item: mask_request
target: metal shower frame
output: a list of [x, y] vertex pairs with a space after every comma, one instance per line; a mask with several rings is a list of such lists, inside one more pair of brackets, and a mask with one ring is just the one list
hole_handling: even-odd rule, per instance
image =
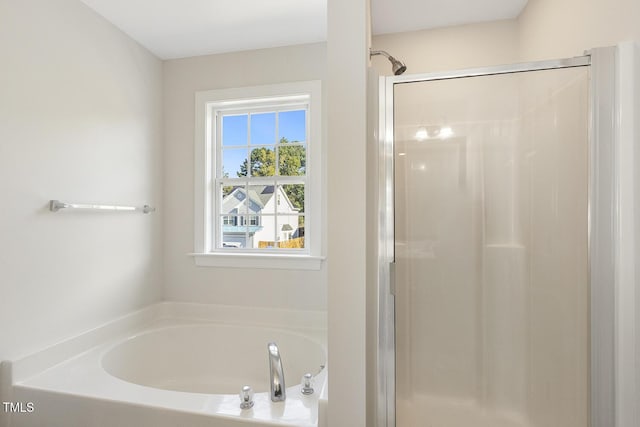
[[379, 93], [378, 151], [378, 284], [376, 297], [377, 301], [375, 422], [377, 427], [395, 427], [395, 409], [396, 391], [395, 387], [394, 214], [394, 85], [431, 81], [577, 67], [590, 67], [588, 221], [588, 271], [590, 307], [589, 427], [610, 427], [615, 425], [615, 300], [616, 232], [618, 225], [618, 208], [619, 204], [615, 171], [617, 156], [619, 116], [616, 94], [618, 55], [616, 46], [591, 49], [580, 57], [433, 73], [380, 77], [377, 89]]

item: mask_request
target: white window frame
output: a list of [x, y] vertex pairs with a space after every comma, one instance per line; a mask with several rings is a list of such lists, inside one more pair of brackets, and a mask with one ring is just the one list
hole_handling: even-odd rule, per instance
[[[322, 150], [321, 115], [321, 81], [308, 81], [292, 83], [195, 92], [195, 166], [194, 253], [190, 254], [198, 266], [319, 270], [324, 259], [321, 253], [322, 248], [321, 215]], [[220, 150], [217, 144], [218, 135], [216, 112], [237, 109], [247, 110], [276, 105], [298, 104], [307, 103], [307, 124], [305, 192], [305, 250], [291, 250], [220, 248], [216, 247], [216, 233], [221, 233], [217, 204], [221, 202], [216, 194], [216, 171], [222, 166], [218, 160]]]

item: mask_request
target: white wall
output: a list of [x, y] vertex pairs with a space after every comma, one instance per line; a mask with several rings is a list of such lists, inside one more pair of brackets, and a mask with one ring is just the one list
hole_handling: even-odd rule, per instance
[[621, 66], [618, 81], [621, 107], [620, 120], [624, 125], [620, 131], [619, 164], [620, 200], [619, 204], [620, 220], [618, 231], [619, 244], [617, 308], [617, 364], [623, 368], [618, 370], [618, 418], [621, 426], [632, 426], [640, 423], [640, 342], [640, 270], [638, 270], [640, 255], [640, 222], [636, 219], [640, 214], [640, 169], [634, 166], [640, 163], [640, 151], [637, 147], [640, 137], [640, 79], [632, 77], [640, 75], [640, 49], [637, 44], [628, 42], [620, 47], [620, 59]]
[[368, 238], [375, 241], [377, 236], [366, 236], [366, 222], [367, 122], [367, 75], [369, 39], [369, 1], [328, 0], [328, 114], [328, 212], [328, 291], [329, 401], [327, 427], [363, 427], [371, 424], [366, 418], [366, 312], [366, 255]]
[[0, 359], [15, 359], [88, 329], [147, 304], [161, 299], [161, 211], [154, 215], [61, 212], [53, 213], [47, 210], [47, 200], [57, 198], [65, 201], [131, 204], [161, 204], [161, 103], [161, 62], [77, 0], [0, 0], [0, 193], [2, 200], [0, 211]]
[[311, 44], [164, 61], [165, 173], [165, 247], [164, 260], [165, 298], [169, 300], [222, 304], [321, 310], [326, 310], [326, 266], [318, 271], [306, 271], [196, 267], [193, 258], [187, 255], [194, 251], [194, 95], [198, 91], [301, 81], [326, 79], [326, 44]]

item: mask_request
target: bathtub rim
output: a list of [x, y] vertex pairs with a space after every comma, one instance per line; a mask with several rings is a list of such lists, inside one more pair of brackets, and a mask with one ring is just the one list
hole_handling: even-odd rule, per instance
[[180, 321], [230, 324], [279, 328], [318, 336], [325, 344], [327, 335], [327, 311], [281, 309], [277, 308], [238, 306], [168, 301], [163, 301], [145, 306], [42, 349], [13, 360], [2, 361], [5, 369], [10, 371], [11, 385], [22, 383], [30, 378], [108, 342], [123, 339], [132, 332], [163, 322]]
[[[174, 390], [151, 386], [127, 380], [110, 372], [105, 366], [105, 357], [118, 347], [128, 342], [137, 338], [170, 329], [197, 327], [217, 326], [235, 328], [257, 328], [285, 333], [294, 336], [303, 338], [316, 344], [320, 347], [323, 357], [323, 362], [322, 367], [319, 371], [313, 372], [318, 390], [315, 392], [322, 395], [326, 386], [326, 376], [328, 364], [328, 353], [326, 343], [322, 341], [319, 337], [308, 333], [310, 331], [289, 328], [277, 327], [268, 327], [260, 325], [247, 324], [223, 322], [214, 322], [200, 321], [198, 322], [188, 321], [184, 323], [180, 322], [167, 325], [155, 325], [139, 330], [128, 336], [113, 341], [100, 346], [98, 357], [99, 366], [106, 374], [126, 383], [161, 390], [190, 393], [207, 394], [193, 391]], [[298, 382], [298, 378], [292, 378], [287, 381], [290, 385], [286, 387], [287, 393], [291, 393], [300, 388]], [[236, 396], [237, 393], [210, 393], [228, 396]], [[269, 391], [255, 391], [256, 396], [261, 393], [267, 394]], [[243, 385], [239, 383], [239, 388]]]

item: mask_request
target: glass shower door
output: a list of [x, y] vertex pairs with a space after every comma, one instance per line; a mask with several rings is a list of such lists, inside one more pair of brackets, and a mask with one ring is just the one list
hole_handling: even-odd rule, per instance
[[588, 427], [589, 399], [588, 172], [589, 67], [569, 68], [396, 84], [394, 91], [395, 248], [396, 426], [402, 427]]

